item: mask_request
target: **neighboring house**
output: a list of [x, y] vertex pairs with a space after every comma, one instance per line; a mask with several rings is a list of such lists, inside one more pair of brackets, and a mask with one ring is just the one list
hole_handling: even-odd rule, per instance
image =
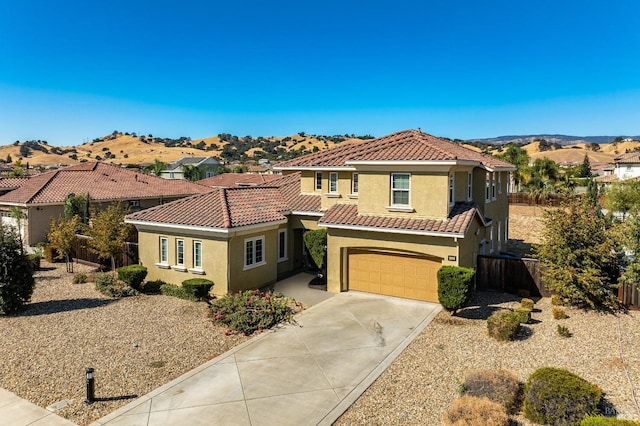
[[209, 178], [198, 181], [198, 184], [205, 185], [211, 187], [223, 187], [227, 188], [232, 187], [242, 187], [253, 186], [265, 183], [281, 177], [280, 175], [264, 174], [234, 173], [224, 173]]
[[183, 157], [174, 162], [168, 163], [165, 169], [161, 172], [160, 177], [167, 179], [185, 179], [185, 167], [196, 167], [202, 171], [202, 178], [208, 178], [214, 176], [218, 167], [220, 164], [214, 157], [197, 157], [193, 156], [191, 157]]
[[15, 222], [10, 215], [11, 207], [16, 206], [22, 208], [24, 217], [24, 240], [27, 245], [33, 245], [46, 240], [51, 218], [56, 218], [64, 214], [64, 203], [69, 194], [82, 195], [89, 194], [95, 207], [99, 208], [115, 201], [124, 201], [133, 211], [153, 206], [195, 194], [211, 191], [211, 188], [190, 182], [182, 181], [169, 182], [163, 179], [105, 163], [95, 162], [88, 162], [48, 172], [26, 178], [0, 179], [0, 215], [5, 223]]
[[624, 180], [632, 178], [640, 177], [640, 151], [633, 151], [619, 156], [614, 159], [614, 173], [619, 180]]
[[274, 167], [284, 175], [270, 182], [247, 188], [224, 188], [129, 215], [126, 220], [139, 228], [140, 260], [149, 270], [148, 278], [177, 283], [202, 273], [214, 282], [214, 293], [221, 294], [271, 284], [280, 276], [305, 265], [303, 232], [321, 227], [328, 229], [327, 289], [332, 292], [356, 290], [422, 300], [438, 301], [436, 271], [443, 265], [475, 267], [477, 254], [497, 254], [503, 249], [508, 237], [508, 174], [516, 168], [508, 163], [418, 131], [408, 130], [375, 139], [343, 143], [334, 148], [281, 163]]

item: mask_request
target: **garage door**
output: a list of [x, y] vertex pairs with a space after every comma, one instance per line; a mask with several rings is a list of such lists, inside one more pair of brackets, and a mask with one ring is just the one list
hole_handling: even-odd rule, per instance
[[441, 262], [432, 258], [406, 255], [366, 251], [349, 251], [348, 268], [348, 281], [349, 289], [373, 293], [433, 302], [438, 302], [437, 287], [437, 271], [441, 266]]

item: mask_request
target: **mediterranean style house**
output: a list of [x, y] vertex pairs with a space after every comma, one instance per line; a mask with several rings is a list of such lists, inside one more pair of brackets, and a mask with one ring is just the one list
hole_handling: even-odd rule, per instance
[[[121, 201], [135, 211], [199, 193], [208, 192], [212, 188], [185, 181], [168, 181], [159, 177], [143, 174], [136, 171], [101, 162], [88, 162], [24, 178], [12, 178], [0, 179], [0, 217], [3, 224], [9, 224], [20, 229], [24, 243], [31, 246], [45, 241], [50, 228], [50, 220], [64, 215], [64, 203], [69, 195], [90, 195], [94, 208], [100, 208], [114, 202]], [[16, 206], [22, 211], [22, 219], [16, 219], [11, 212]], [[20, 224], [15, 222], [21, 220]]]
[[614, 159], [614, 174], [619, 180], [623, 180], [640, 177], [640, 152], [634, 151], [622, 155]]
[[353, 290], [437, 302], [437, 270], [443, 265], [474, 267], [478, 254], [500, 253], [507, 240], [508, 218], [508, 174], [516, 168], [511, 164], [416, 130], [408, 130], [375, 139], [345, 143], [331, 149], [278, 164], [274, 168], [282, 172], [282, 177], [253, 187], [216, 188], [210, 193], [198, 195], [128, 215], [126, 220], [139, 230], [140, 259], [148, 269], [148, 278], [178, 283], [190, 277], [203, 275], [214, 282], [214, 293], [221, 294], [260, 287], [273, 283], [281, 276], [304, 266], [306, 260], [303, 235], [306, 230], [327, 228], [327, 290], [333, 292]]

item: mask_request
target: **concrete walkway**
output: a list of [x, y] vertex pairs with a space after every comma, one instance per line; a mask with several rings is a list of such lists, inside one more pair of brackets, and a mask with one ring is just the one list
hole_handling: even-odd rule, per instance
[[298, 315], [296, 325], [288, 325], [260, 335], [191, 371], [99, 420], [93, 425], [252, 425], [330, 425], [347, 409], [425, 327], [441, 309], [440, 305], [354, 292], [335, 295]]
[[0, 388], [0, 424], [4, 426], [48, 425], [57, 426], [74, 426], [75, 424], [43, 408], [23, 399], [4, 389]]

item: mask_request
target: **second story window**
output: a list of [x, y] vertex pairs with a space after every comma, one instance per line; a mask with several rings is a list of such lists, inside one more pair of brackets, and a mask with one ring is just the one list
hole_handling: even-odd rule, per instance
[[329, 178], [329, 192], [332, 193], [337, 193], [338, 191], [338, 173], [336, 172], [331, 172]]
[[358, 194], [358, 173], [353, 173], [352, 176], [352, 194]]
[[409, 206], [410, 202], [410, 173], [392, 173], [391, 178], [391, 202], [392, 206]]
[[497, 178], [498, 194], [502, 194], [501, 174], [499, 171], [497, 174]]
[[315, 175], [315, 190], [319, 191], [322, 190], [322, 172], [316, 172]]
[[485, 195], [485, 201], [488, 202], [490, 201], [490, 173], [488, 172], [486, 172], [486, 176]]
[[468, 201], [471, 201], [473, 198], [472, 183], [472, 172], [469, 172], [468, 175]]
[[495, 200], [496, 198], [496, 175], [494, 171], [491, 175], [492, 179], [491, 178], [492, 186], [492, 199]]
[[455, 203], [454, 196], [454, 175], [455, 174], [451, 173], [449, 175], [449, 204], [450, 206], [454, 204]]

